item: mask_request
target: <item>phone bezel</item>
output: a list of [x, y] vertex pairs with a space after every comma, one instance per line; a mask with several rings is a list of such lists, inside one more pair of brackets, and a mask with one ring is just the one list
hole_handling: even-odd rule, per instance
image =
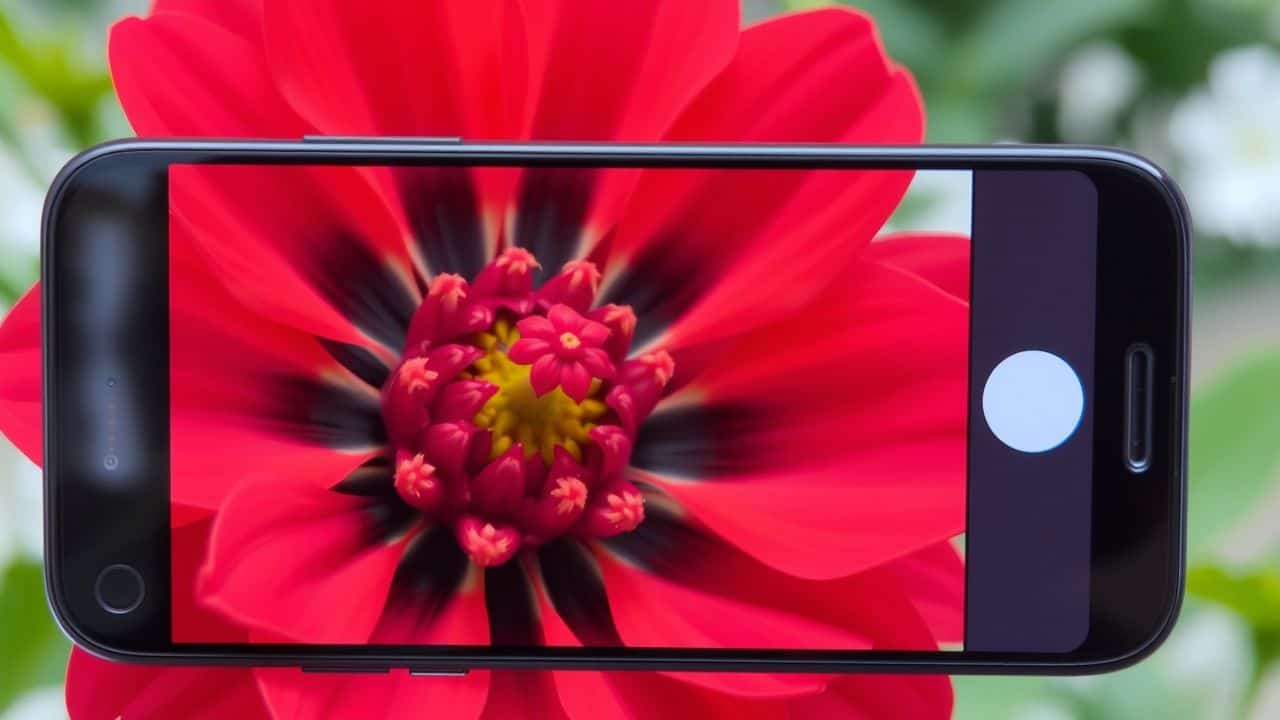
[[[1169, 632], [1181, 603], [1184, 570], [1186, 433], [1190, 283], [1190, 225], [1184, 201], [1168, 175], [1144, 158], [1115, 149], [1059, 146], [897, 146], [512, 143], [462, 143], [452, 139], [370, 138], [310, 138], [299, 141], [137, 140], [108, 143], [76, 156], [57, 176], [48, 195], [42, 229], [46, 514], [46, 584], [55, 619], [77, 644], [102, 657], [130, 662], [296, 665], [313, 668], [382, 670], [397, 667], [447, 671], [499, 667], [745, 671], [852, 671], [883, 672], [1074, 674], [1121, 668], [1149, 654]], [[1100, 360], [1118, 339], [1123, 339], [1116, 365], [1132, 342], [1146, 342], [1164, 353], [1156, 373], [1169, 381], [1157, 396], [1159, 461], [1140, 477], [1125, 473], [1120, 432], [1114, 444], [1100, 422], [1094, 457], [1094, 552], [1113, 546], [1145, 549], [1144, 566], [1127, 577], [1102, 574], [1091, 564], [1091, 639], [1098, 628], [1141, 629], [1114, 648], [1087, 642], [1077, 651], [1054, 655], [960, 651], [918, 652], [868, 651], [860, 652], [618, 648], [395, 648], [362, 646], [172, 645], [161, 648], [119, 647], [94, 638], [72, 618], [63, 586], [64, 548], [59, 540], [62, 453], [52, 409], [62, 402], [57, 366], [58, 222], [76, 178], [96, 165], [126, 160], [163, 172], [174, 163], [270, 164], [277, 163], [388, 165], [395, 164], [741, 168], [1071, 169], [1085, 172], [1099, 184], [1099, 317], [1097, 350]], [[1106, 297], [1130, 298], [1145, 291], [1144, 306], [1123, 316], [1104, 311]], [[1126, 511], [1124, 523], [1098, 509], [1112, 500]], [[1150, 505], [1153, 477], [1162, 481], [1155, 494], [1163, 501]], [[1124, 212], [1106, 198], [1125, 198]], [[1096, 385], [1100, 407], [1103, 384]]]

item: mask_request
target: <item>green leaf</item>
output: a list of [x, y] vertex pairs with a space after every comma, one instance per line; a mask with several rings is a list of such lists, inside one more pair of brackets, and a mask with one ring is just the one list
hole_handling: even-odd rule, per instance
[[1270, 664], [1280, 659], [1280, 568], [1268, 567], [1245, 571], [1234, 571], [1216, 566], [1207, 565], [1194, 568], [1188, 572], [1187, 590], [1190, 595], [1222, 605], [1239, 615], [1249, 626], [1257, 663], [1252, 681], [1255, 685]]
[[1242, 572], [1233, 572], [1221, 567], [1208, 565], [1194, 568], [1187, 574], [1187, 592], [1228, 607], [1255, 628], [1280, 631], [1280, 568], [1264, 568]]
[[1280, 351], [1270, 350], [1249, 357], [1193, 397], [1190, 414], [1188, 552], [1192, 561], [1204, 559], [1213, 549], [1213, 543], [1221, 541], [1223, 533], [1255, 506], [1273, 484], [1280, 469], [1280, 369]]
[[10, 565], [0, 577], [0, 660], [5, 668], [0, 673], [0, 712], [21, 693], [36, 686], [61, 683], [70, 646], [53, 621], [45, 601], [42, 571], [39, 564], [28, 560], [20, 560]]

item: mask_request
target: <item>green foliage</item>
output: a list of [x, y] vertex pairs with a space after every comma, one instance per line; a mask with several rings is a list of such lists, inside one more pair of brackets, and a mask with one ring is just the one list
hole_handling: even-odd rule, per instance
[[83, 57], [75, 36], [59, 34], [38, 37], [28, 28], [17, 29], [9, 16], [0, 12], [0, 60], [11, 68], [32, 92], [49, 102], [59, 113], [69, 137], [79, 146], [90, 145], [98, 136], [96, 115], [101, 102], [112, 90], [111, 80], [103, 62]]
[[1188, 572], [1187, 585], [1188, 592], [1202, 599], [1222, 605], [1236, 613], [1250, 626], [1255, 655], [1258, 661], [1254, 680], [1269, 665], [1280, 658], [1280, 568], [1268, 567], [1245, 571], [1233, 571], [1215, 566], [1200, 566]]
[[1041, 0], [998, 0], [985, 5], [958, 40], [953, 52], [956, 62], [947, 64], [949, 77], [945, 79], [986, 96], [995, 96], [1024, 89], [1028, 83], [1081, 41], [1100, 36], [1113, 28], [1142, 16], [1150, 11], [1152, 0], [1072, 0], [1068, 2], [1045, 2]]
[[[1035, 111], [1051, 110], [1057, 99], [1051, 96], [1056, 69], [1071, 52], [1086, 42], [1108, 40], [1118, 44], [1135, 57], [1149, 82], [1146, 94], [1180, 93], [1203, 81], [1211, 57], [1230, 47], [1266, 40], [1264, 16], [1271, 6], [1268, 0], [1224, 0], [1216, 3], [1194, 0], [842, 0], [843, 4], [860, 8], [875, 18], [890, 56], [910, 68], [920, 83], [929, 111], [929, 141], [984, 143], [1009, 137], [1042, 142], [1061, 141], [1049, 111], [1047, 124], [1032, 116]], [[781, 0], [782, 6], [794, 9], [836, 4], [828, 0]]]
[[22, 560], [13, 563], [0, 576], [0, 664], [4, 665], [0, 677], [0, 711], [26, 689], [48, 684], [59, 684], [65, 671], [69, 645], [54, 623], [45, 602], [42, 571], [38, 563]]
[[1193, 561], [1206, 559], [1225, 530], [1249, 511], [1274, 483], [1280, 469], [1280, 406], [1276, 394], [1280, 386], [1280, 350], [1271, 350], [1252, 356], [1198, 392], [1192, 401], [1189, 458], [1189, 556]]
[[39, 262], [37, 258], [33, 257], [24, 260], [7, 259], [0, 259], [0, 307], [10, 307], [30, 288], [32, 283], [39, 273]]

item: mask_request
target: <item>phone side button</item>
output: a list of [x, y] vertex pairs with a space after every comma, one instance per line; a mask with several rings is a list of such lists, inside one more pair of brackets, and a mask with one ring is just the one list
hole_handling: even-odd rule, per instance
[[386, 136], [304, 135], [301, 140], [305, 143], [328, 144], [348, 144], [353, 143], [376, 144], [458, 144], [463, 142], [463, 138], [456, 136]]
[[347, 674], [355, 673], [364, 674], [386, 674], [390, 672], [390, 667], [366, 666], [320, 665], [322, 666], [301, 666], [302, 673], [314, 673]]
[[408, 669], [410, 676], [421, 677], [464, 677], [469, 673], [469, 669], [448, 669], [424, 667], [409, 667]]

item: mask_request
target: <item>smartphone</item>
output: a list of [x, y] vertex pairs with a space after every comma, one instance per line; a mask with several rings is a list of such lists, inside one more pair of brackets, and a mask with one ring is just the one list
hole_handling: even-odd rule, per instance
[[[128, 141], [97, 147], [73, 160], [52, 184], [43, 229], [47, 587], [54, 615], [76, 643], [103, 657], [140, 662], [298, 665], [310, 669], [457, 673], [487, 667], [701, 670], [1071, 673], [1117, 669], [1150, 653], [1173, 626], [1183, 582], [1190, 263], [1187, 211], [1171, 180], [1151, 162], [1116, 150], [1066, 147], [873, 147], [749, 145], [489, 144], [448, 139], [311, 137], [298, 142]], [[959, 187], [968, 233], [886, 230], [912, 180], [931, 176]]]

